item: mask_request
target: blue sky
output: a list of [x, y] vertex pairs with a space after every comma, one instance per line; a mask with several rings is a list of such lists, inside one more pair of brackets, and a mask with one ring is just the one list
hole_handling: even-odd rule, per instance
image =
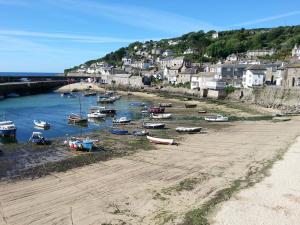
[[0, 0], [0, 71], [27, 72], [61, 72], [66, 68], [79, 64], [91, 59], [98, 58], [131, 42], [173, 37], [192, 31], [203, 30], [224, 30], [241, 28], [270, 27], [285, 25], [295, 25], [300, 24], [300, 0], [288, 0], [284, 1], [274, 0], [259, 0], [246, 1], [230, 0], [226, 1], [172, 0], [153, 0], [149, 1], [127, 0], [16, 0]]

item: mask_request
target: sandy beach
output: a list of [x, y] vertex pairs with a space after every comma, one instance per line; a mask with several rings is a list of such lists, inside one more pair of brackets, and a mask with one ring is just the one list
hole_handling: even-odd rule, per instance
[[229, 201], [224, 203], [223, 205], [217, 213], [212, 219], [212, 224], [219, 225], [238, 225], [242, 224], [247, 225], [270, 225], [279, 224], [298, 225], [300, 220], [300, 169], [299, 165], [300, 159], [300, 137], [298, 137], [296, 141], [289, 149], [282, 160], [278, 161], [270, 171], [270, 176], [264, 179], [262, 182], [258, 183], [253, 187], [242, 191]]
[[286, 149], [299, 133], [299, 121], [295, 120], [290, 122], [275, 123], [266, 121], [246, 122], [236, 122], [225, 128], [201, 134], [183, 136], [180, 146], [159, 146], [158, 150], [143, 151], [130, 156], [71, 170], [64, 173], [56, 173], [46, 177], [34, 180], [26, 180], [14, 183], [0, 183], [0, 224], [29, 225], [42, 224], [178, 224], [183, 218], [186, 212], [201, 205], [213, 197], [216, 192], [230, 186], [233, 181], [245, 177], [249, 171], [261, 167], [263, 163], [275, 157], [279, 151]]

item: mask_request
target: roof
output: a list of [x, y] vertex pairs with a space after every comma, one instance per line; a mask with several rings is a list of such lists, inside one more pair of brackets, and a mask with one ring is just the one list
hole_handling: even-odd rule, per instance
[[300, 61], [299, 61], [292, 63], [286, 66], [286, 68], [300, 68]]
[[246, 68], [246, 70], [264, 70], [267, 68], [265, 66], [257, 64], [253, 64], [255, 65], [252, 65]]
[[112, 77], [123, 78], [130, 78], [131, 76], [131, 74], [114, 74], [116, 75], [112, 75]]
[[218, 74], [214, 72], [201, 72], [199, 73], [190, 75], [193, 77], [205, 77], [203, 76], [208, 77], [213, 77]]
[[219, 66], [222, 68], [240, 68], [244, 69], [248, 67], [250, 65], [244, 64], [223, 64]]

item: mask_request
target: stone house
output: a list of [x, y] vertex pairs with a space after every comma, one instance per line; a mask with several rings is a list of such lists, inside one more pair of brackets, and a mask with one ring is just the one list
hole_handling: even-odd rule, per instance
[[193, 90], [197, 89], [200, 90], [204, 89], [217, 90], [222, 90], [226, 87], [226, 83], [218, 74], [214, 73], [200, 72], [201, 73], [193, 74], [191, 77], [191, 89]]
[[131, 74], [117, 74], [113, 75], [107, 76], [107, 80], [106, 84], [115, 85], [120, 85], [129, 86], [140, 87], [143, 85], [142, 78], [141, 76], [134, 76]]
[[162, 55], [165, 57], [169, 57], [174, 55], [174, 52], [172, 50], [168, 49], [165, 51], [164, 51]]
[[290, 64], [285, 67], [285, 70], [283, 76], [283, 86], [285, 87], [289, 87], [300, 86], [300, 61], [296, 61], [298, 62], [292, 63]]
[[157, 62], [160, 64], [161, 69], [165, 69], [165, 68], [169, 67], [169, 68], [177, 66], [184, 66], [188, 64], [188, 63], [185, 59], [184, 57], [177, 57], [175, 58], [171, 57], [167, 57], [169, 58], [161, 59]]
[[244, 71], [250, 65], [244, 64], [240, 64], [236, 63], [234, 64], [225, 64], [217, 65], [216, 72], [219, 75], [230, 85], [238, 88], [242, 87], [242, 83]]
[[296, 59], [300, 59], [300, 46], [299, 46], [296, 44], [292, 50], [292, 57]]
[[267, 56], [271, 56], [275, 54], [275, 49], [269, 49], [271, 50], [264, 49], [266, 50], [251, 50], [247, 51], [246, 56], [249, 58], [254, 58]]

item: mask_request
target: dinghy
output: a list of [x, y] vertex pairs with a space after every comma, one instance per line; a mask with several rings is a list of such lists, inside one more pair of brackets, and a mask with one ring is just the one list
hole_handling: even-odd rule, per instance
[[131, 120], [126, 117], [122, 117], [118, 119], [113, 119], [113, 124], [127, 124], [131, 122]]
[[38, 145], [42, 145], [49, 144], [49, 141], [45, 138], [43, 136], [41, 132], [33, 132], [32, 135], [29, 140], [31, 142]]
[[196, 108], [197, 106], [197, 104], [185, 104], [185, 108]]
[[172, 103], [160, 103], [159, 106], [162, 107], [166, 107], [164, 108], [168, 107], [172, 107]]
[[149, 123], [144, 123], [143, 126], [144, 128], [151, 129], [162, 129], [166, 126], [165, 125], [164, 123], [153, 123], [147, 122]]
[[196, 133], [201, 131], [202, 127], [177, 127], [176, 130], [177, 132], [182, 133]]
[[158, 107], [149, 107], [148, 110], [149, 113], [164, 113], [165, 109], [166, 108]]
[[156, 119], [168, 119], [172, 117], [172, 114], [168, 113], [162, 114], [154, 114], [153, 112], [150, 116], [151, 118]]
[[70, 114], [68, 117], [68, 121], [71, 123], [76, 123], [74, 124], [83, 123], [87, 123], [88, 121], [88, 119], [84, 117], [80, 114]]
[[131, 133], [135, 136], [145, 136], [149, 134], [149, 132], [145, 130], [136, 130]]
[[37, 127], [44, 128], [50, 128], [50, 123], [49, 123], [45, 121], [37, 120], [35, 120], [33, 121], [35, 126]]
[[92, 150], [94, 146], [94, 142], [98, 141], [96, 140], [91, 140], [88, 138], [84, 139], [72, 138], [67, 142], [70, 148], [76, 150], [86, 150], [90, 151]]
[[151, 143], [160, 144], [171, 145], [175, 144], [175, 143], [174, 139], [169, 139], [157, 138], [149, 136], [147, 136], [147, 138]]
[[87, 114], [88, 118], [97, 119], [101, 119], [106, 117], [106, 114], [105, 114], [98, 112], [95, 112]]
[[112, 134], [119, 135], [126, 135], [130, 133], [126, 130], [123, 130], [116, 129], [108, 131]]
[[226, 117], [221, 115], [217, 115], [215, 116], [211, 116], [205, 117], [205, 121], [212, 122], [227, 122], [229, 120], [228, 117]]
[[15, 124], [11, 121], [1, 121], [0, 124], [0, 136], [7, 137], [14, 137], [16, 134], [16, 128]]

